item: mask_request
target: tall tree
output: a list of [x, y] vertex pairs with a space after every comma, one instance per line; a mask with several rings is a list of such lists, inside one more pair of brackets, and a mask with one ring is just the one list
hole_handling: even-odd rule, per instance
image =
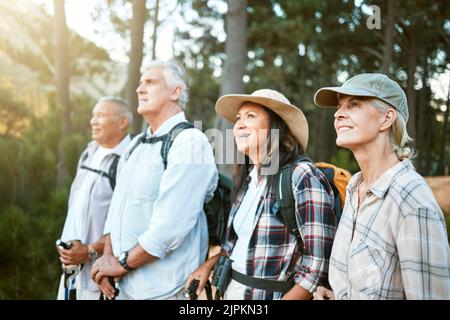
[[383, 55], [382, 59], [381, 72], [389, 75], [390, 71], [390, 67], [392, 63], [392, 56], [394, 44], [395, 20], [396, 1], [392, 0], [387, 1], [387, 17], [385, 29], [384, 42], [384, 48]]
[[446, 152], [449, 146], [449, 137], [448, 128], [450, 103], [450, 81], [447, 90], [447, 96], [445, 112], [443, 114], [443, 123], [441, 137], [441, 141], [439, 154], [438, 167], [438, 174], [443, 175], [448, 174], [448, 171], [446, 174], [445, 169], [445, 165], [449, 166], [446, 160]]
[[135, 132], [139, 132], [141, 130], [142, 122], [142, 118], [137, 113], [137, 103], [138, 105], [136, 90], [138, 86], [140, 78], [140, 68], [142, 63], [144, 43], [143, 40], [145, 23], [147, 19], [146, 0], [133, 0], [132, 5], [131, 39], [131, 48], [129, 56], [130, 58], [128, 69], [127, 94], [126, 94], [129, 105], [133, 113], [134, 119], [134, 123], [133, 127]]
[[70, 131], [71, 117], [70, 90], [69, 56], [68, 45], [68, 32], [65, 14], [65, 0], [54, 0], [55, 24], [55, 66], [56, 64], [55, 72], [56, 72], [55, 76], [58, 100], [63, 109], [62, 114], [62, 118], [60, 124], [60, 139], [58, 147], [57, 181], [58, 186], [62, 186], [66, 181], [69, 175], [65, 157], [64, 146], [65, 138], [69, 136]]
[[214, 127], [216, 116], [214, 105], [219, 95], [220, 87], [220, 76], [219, 71], [221, 68], [225, 45], [225, 33], [218, 21], [224, 22], [227, 10], [221, 6], [226, 2], [215, 1], [213, 5], [209, 5], [207, 0], [195, 0], [193, 1], [180, 1], [177, 9], [180, 15], [182, 20], [186, 22], [186, 26], [178, 26], [174, 35], [173, 48], [174, 56], [186, 66], [189, 82], [189, 102], [185, 110], [188, 118], [192, 120], [201, 120], [203, 129], [206, 130]]
[[[225, 45], [225, 52], [226, 58], [224, 66], [220, 90], [220, 95], [244, 93], [245, 88], [243, 78], [246, 69], [247, 55], [246, 37], [247, 21], [247, 0], [230, 0], [228, 3], [228, 12], [226, 18], [226, 31], [227, 37]], [[221, 117], [217, 116], [215, 123], [215, 128], [220, 129], [226, 138], [226, 129], [232, 129], [232, 124]], [[226, 156], [224, 152], [223, 164], [219, 164], [219, 170], [227, 175], [231, 175], [231, 166], [225, 164]], [[234, 141], [227, 141], [230, 139], [225, 139], [224, 146], [225, 150], [233, 150], [234, 146]]]
[[[157, 59], [156, 58], [156, 53], [157, 35], [157, 31], [159, 24], [158, 16], [159, 14], [159, 0], [156, 0], [155, 3], [154, 13], [153, 20], [153, 24], [152, 43], [152, 47], [151, 60]], [[145, 131], [147, 129], [148, 125], [147, 121], [142, 121], [141, 128], [142, 126], [141, 131]]]
[[158, 16], [159, 14], [159, 0], [156, 0], [155, 5], [153, 21], [153, 25], [152, 42], [152, 53], [151, 58], [153, 61], [156, 57], [156, 53], [157, 35], [157, 31], [159, 24]]

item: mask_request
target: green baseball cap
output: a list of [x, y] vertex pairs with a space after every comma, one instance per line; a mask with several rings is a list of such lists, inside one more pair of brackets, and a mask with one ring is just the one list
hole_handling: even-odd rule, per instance
[[336, 107], [338, 104], [337, 94], [339, 93], [351, 96], [360, 96], [377, 98], [387, 103], [397, 110], [408, 122], [409, 114], [406, 95], [400, 85], [385, 75], [380, 73], [363, 73], [350, 78], [339, 87], [325, 87], [318, 90], [314, 96], [314, 103], [320, 107]]

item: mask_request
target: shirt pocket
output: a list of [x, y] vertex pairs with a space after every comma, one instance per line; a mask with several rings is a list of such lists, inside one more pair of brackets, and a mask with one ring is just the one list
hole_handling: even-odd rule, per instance
[[372, 241], [357, 239], [356, 244], [352, 250], [349, 260], [349, 269], [348, 271], [353, 293], [357, 293], [356, 299], [378, 299], [381, 285], [382, 272], [386, 254], [382, 248]]
[[138, 163], [135, 167], [129, 178], [132, 179], [131, 185], [132, 187], [130, 195], [134, 202], [150, 202], [155, 201], [158, 196], [159, 192], [159, 187], [161, 178], [163, 173], [162, 164], [160, 165], [156, 164]]

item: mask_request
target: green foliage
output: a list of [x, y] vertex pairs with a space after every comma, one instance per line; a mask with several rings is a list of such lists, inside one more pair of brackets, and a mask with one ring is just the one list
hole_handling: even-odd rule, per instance
[[450, 243], [450, 214], [448, 214], [445, 216], [446, 226], [447, 231], [448, 235], [448, 239]]
[[0, 299], [52, 299], [56, 296], [57, 286], [60, 269], [54, 242], [58, 237], [62, 227], [67, 197], [67, 190], [59, 190], [51, 194], [46, 204], [38, 203], [33, 210], [27, 212], [20, 207], [12, 205], [4, 207], [0, 212], [0, 254], [2, 278], [0, 282]]
[[[72, 93], [71, 135], [60, 136], [61, 110], [57, 105], [53, 87], [54, 71], [53, 19], [41, 8], [33, 15], [13, 10], [15, 2], [11, 1], [0, 4], [3, 14], [0, 26], [0, 66], [2, 70], [0, 77], [0, 262], [0, 299], [55, 299], [60, 269], [54, 242], [61, 233], [66, 213], [69, 184], [61, 188], [56, 187], [57, 150], [61, 139], [70, 174], [74, 175], [79, 155], [90, 138], [89, 120], [94, 101], [79, 89], [77, 81], [90, 82], [95, 90], [97, 76], [107, 82], [110, 75], [108, 52], [74, 33], [70, 32], [70, 72], [76, 93]], [[248, 93], [261, 88], [272, 88], [280, 91], [305, 112], [309, 122], [310, 139], [308, 152], [315, 161], [329, 161], [354, 173], [360, 169], [350, 151], [336, 147], [333, 123], [333, 110], [320, 110], [314, 107], [312, 99], [315, 91], [321, 86], [338, 85], [347, 78], [357, 73], [379, 71], [384, 45], [384, 30], [367, 30], [366, 25], [367, 14], [351, 0], [326, 1], [268, 0], [248, 0], [248, 30], [247, 37], [248, 59], [246, 74], [249, 80], [246, 89]], [[407, 61], [412, 34], [419, 44], [416, 90], [420, 109], [426, 114], [421, 123], [427, 129], [419, 132], [427, 137], [419, 140], [422, 173], [438, 174], [437, 163], [450, 157], [448, 129], [444, 132], [443, 122], [436, 119], [443, 116], [442, 106], [447, 102], [430, 94], [427, 84], [431, 76], [448, 71], [448, 4], [444, 0], [433, 3], [416, 0], [409, 4], [399, 3], [396, 14], [395, 45], [391, 67], [392, 76], [406, 89]], [[214, 106], [218, 97], [222, 70], [226, 58], [224, 54], [225, 38], [223, 24], [224, 12], [219, 12], [221, 0], [181, 0], [175, 8], [186, 24], [176, 31], [173, 43], [175, 58], [181, 60], [188, 69], [190, 97], [186, 112], [190, 120], [202, 120], [204, 130], [213, 126], [215, 115]], [[97, 21], [127, 39], [130, 35], [131, 2], [122, 0], [98, 1]], [[360, 1], [364, 5], [379, 4], [383, 16], [387, 8], [386, 1]], [[31, 85], [45, 98], [34, 100]], [[450, 228], [450, 216], [445, 216], [448, 231]], [[5, 78], [13, 84], [4, 86]], [[439, 159], [441, 149], [446, 157]]]
[[[0, 270], [2, 277], [0, 284], [0, 299], [54, 299], [56, 295], [60, 269], [54, 243], [61, 233], [66, 214], [69, 184], [62, 188], [56, 188], [56, 158], [58, 141], [60, 137], [59, 126], [60, 112], [52, 102], [53, 96], [49, 95], [50, 111], [39, 117], [32, 117], [27, 127], [16, 136], [11, 135], [0, 137], [0, 217]], [[80, 154], [89, 139], [89, 120], [92, 101], [85, 98], [75, 98], [78, 103], [73, 116], [73, 127], [80, 131], [63, 138], [65, 151], [71, 174], [75, 173], [76, 164]], [[11, 94], [0, 91], [0, 102]], [[23, 108], [29, 110], [28, 106], [22, 104]]]
[[354, 158], [353, 154], [350, 150], [341, 148], [339, 148], [334, 154], [331, 159], [331, 163], [339, 167], [344, 168], [349, 171], [352, 175], [359, 171], [360, 171], [358, 164]]

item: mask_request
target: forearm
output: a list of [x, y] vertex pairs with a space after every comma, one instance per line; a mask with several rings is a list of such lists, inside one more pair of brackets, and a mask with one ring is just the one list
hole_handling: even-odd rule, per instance
[[[109, 237], [109, 235], [105, 235], [97, 241], [89, 244], [88, 245], [89, 252], [90, 250], [94, 250], [97, 251], [98, 254], [101, 255], [103, 254], [105, 249], [106, 241]], [[112, 253], [112, 250], [111, 251]]]
[[[135, 269], [141, 267], [141, 266], [152, 262], [158, 259], [157, 257], [152, 255], [147, 252], [138, 244], [132, 249], [128, 253], [127, 263], [131, 268]], [[206, 261], [205, 264], [208, 268], [213, 269], [218, 260], [221, 255], [227, 255], [223, 250], [221, 252], [213, 256]]]
[[210, 270], [212, 270], [218, 261], [221, 255], [222, 256], [227, 256], [226, 252], [222, 249], [221, 250], [221, 251], [215, 255], [211, 257], [207, 260], [205, 261], [204, 265]]
[[130, 250], [129, 250], [128, 254], [127, 263], [131, 268], [135, 269], [141, 267], [141, 266], [152, 262], [158, 259], [157, 257], [152, 255], [147, 252], [138, 244], [137, 245]]
[[312, 298], [312, 294], [308, 291], [303, 288], [300, 285], [296, 284], [283, 296], [282, 300], [309, 300]]
[[103, 253], [105, 255], [113, 255], [112, 245], [111, 241], [110, 234], [106, 234], [103, 238], [104, 238], [104, 242]]

